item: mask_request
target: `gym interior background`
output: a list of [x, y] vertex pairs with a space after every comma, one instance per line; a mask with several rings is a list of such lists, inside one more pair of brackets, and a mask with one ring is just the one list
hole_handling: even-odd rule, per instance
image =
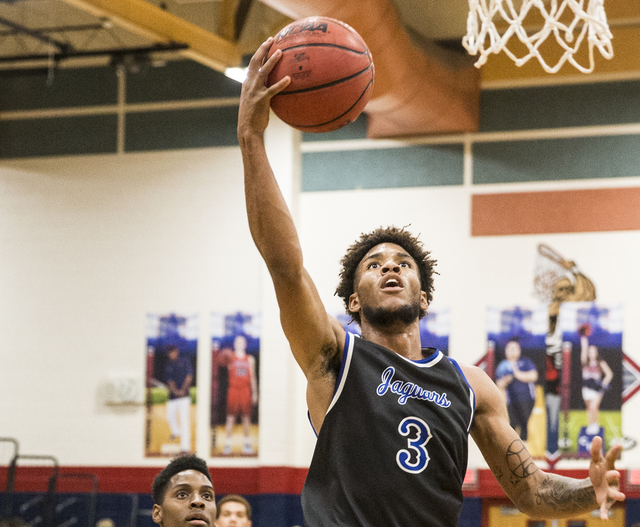
[[[0, 77], [0, 332], [3, 336], [0, 435], [17, 440], [0, 442], [0, 482], [6, 489], [8, 464], [17, 447], [25, 461], [16, 484], [17, 494], [3, 493], [4, 505], [36, 517], [41, 512], [52, 467], [58, 465], [59, 524], [111, 518], [117, 526], [150, 524], [150, 483], [168, 458], [145, 458], [145, 404], [104, 405], [99, 388], [107, 378], [134, 378], [142, 389], [145, 372], [145, 314], [176, 311], [201, 314], [197, 385], [210, 384], [211, 364], [207, 318], [210, 312], [254, 311], [262, 315], [260, 379], [260, 449], [259, 458], [209, 459], [209, 393], [198, 390], [196, 450], [210, 462], [217, 494], [242, 493], [253, 503], [255, 526], [288, 527], [302, 523], [299, 495], [315, 440], [306, 417], [304, 381], [281, 333], [271, 283], [250, 238], [244, 209], [241, 159], [235, 134], [240, 85], [214, 70], [191, 60], [171, 60], [158, 67], [148, 63], [135, 71], [109, 65], [58, 68], [52, 81], [42, 75], [6, 71]], [[341, 313], [341, 301], [333, 296], [342, 253], [360, 233], [387, 224], [411, 227], [439, 261], [433, 310], [448, 309], [451, 319], [449, 355], [462, 362], [475, 363], [486, 353], [486, 309], [491, 306], [537, 306], [533, 285], [537, 244], [547, 243], [578, 264], [597, 286], [598, 302], [624, 307], [623, 352], [640, 361], [640, 65], [626, 64], [624, 73], [588, 76], [567, 72], [551, 79], [534, 66], [518, 80], [482, 79], [478, 132], [368, 139], [366, 114], [340, 131], [319, 135], [299, 133], [273, 118], [267, 134], [268, 151], [298, 222], [307, 267], [331, 313]], [[470, 449], [470, 477], [460, 525], [535, 525], [513, 512], [475, 446]], [[615, 509], [614, 526], [640, 522], [640, 492], [632, 477], [640, 466], [640, 446], [625, 450], [619, 463], [628, 500]], [[639, 395], [622, 404], [623, 435], [640, 440]], [[572, 460], [558, 463], [561, 473], [585, 477], [586, 461]], [[558, 522], [553, 525], [599, 525], [597, 517], [585, 517], [581, 523]]]

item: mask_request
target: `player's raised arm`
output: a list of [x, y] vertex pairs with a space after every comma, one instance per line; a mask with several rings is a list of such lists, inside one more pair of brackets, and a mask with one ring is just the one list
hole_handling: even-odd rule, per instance
[[344, 331], [335, 320], [328, 316], [313, 283], [303, 266], [302, 252], [293, 220], [279, 188], [269, 163], [264, 143], [264, 133], [269, 123], [270, 99], [289, 84], [289, 77], [284, 78], [269, 88], [264, 85], [270, 71], [281, 57], [281, 51], [277, 51], [265, 62], [271, 42], [269, 38], [258, 50], [251, 60], [241, 94], [238, 125], [238, 137], [243, 159], [246, 205], [250, 229], [253, 239], [267, 266], [273, 280], [280, 309], [281, 322], [295, 357], [308, 379], [318, 375], [328, 355], [339, 355], [344, 341]]
[[591, 451], [590, 477], [580, 480], [542, 471], [535, 463], [523, 442], [510, 425], [505, 405], [498, 389], [485, 373], [478, 368], [465, 366], [463, 370], [476, 395], [477, 400], [475, 416], [471, 434], [500, 485], [519, 510], [533, 518], [544, 519], [565, 518], [580, 515], [600, 508], [602, 518], [606, 518], [608, 510], [614, 502], [624, 500], [624, 495], [619, 490], [619, 474], [613, 467], [622, 447], [614, 447], [603, 457], [600, 451], [601, 442], [594, 440]]

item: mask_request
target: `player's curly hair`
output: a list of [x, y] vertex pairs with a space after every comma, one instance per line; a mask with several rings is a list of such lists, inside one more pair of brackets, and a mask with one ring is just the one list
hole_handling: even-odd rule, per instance
[[153, 479], [152, 490], [153, 500], [155, 504], [162, 505], [167, 487], [172, 477], [181, 472], [187, 470], [193, 470], [203, 473], [212, 483], [212, 479], [206, 461], [198, 457], [194, 454], [186, 454], [175, 458]]
[[[342, 266], [339, 283], [334, 294], [343, 299], [347, 313], [355, 322], [360, 323], [360, 312], [355, 313], [349, 312], [349, 298], [355, 291], [355, 276], [357, 267], [367, 253], [375, 246], [382, 243], [393, 243], [402, 247], [414, 259], [418, 266], [422, 290], [426, 293], [428, 303], [432, 301], [434, 288], [433, 275], [438, 274], [434, 269], [437, 260], [432, 259], [429, 251], [425, 250], [421, 241], [405, 229], [391, 226], [385, 228], [381, 227], [369, 233], [362, 233], [359, 239], [349, 247], [346, 253], [340, 262]], [[426, 315], [426, 310], [421, 310], [420, 318]]]

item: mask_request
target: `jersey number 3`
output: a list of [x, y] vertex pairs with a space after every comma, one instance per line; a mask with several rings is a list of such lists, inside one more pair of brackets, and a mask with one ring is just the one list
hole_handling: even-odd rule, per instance
[[428, 425], [421, 419], [415, 416], [411, 416], [403, 419], [399, 425], [398, 431], [402, 436], [407, 437], [407, 449], [402, 449], [397, 452], [396, 461], [399, 467], [406, 472], [413, 474], [420, 474], [427, 466], [430, 458], [426, 449], [426, 445], [432, 436]]

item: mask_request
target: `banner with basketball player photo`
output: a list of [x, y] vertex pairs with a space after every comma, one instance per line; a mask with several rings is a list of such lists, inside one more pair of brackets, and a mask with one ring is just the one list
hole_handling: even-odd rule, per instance
[[173, 457], [177, 454], [195, 452], [196, 423], [196, 381], [198, 322], [198, 314], [189, 315], [170, 313], [168, 314], [147, 314], [146, 321], [147, 366], [146, 379], [146, 414], [145, 453], [146, 457], [163, 456]]
[[621, 417], [623, 386], [623, 357], [622, 344], [623, 310], [622, 305], [605, 305], [594, 302], [564, 302], [560, 309], [558, 322], [562, 336], [561, 369], [560, 407], [558, 416], [559, 432], [558, 445], [563, 458], [588, 457], [593, 437], [600, 436], [603, 440], [603, 446], [605, 450], [624, 439]]
[[546, 306], [531, 307], [513, 306], [508, 308], [488, 307], [486, 314], [487, 340], [487, 353], [484, 359], [485, 371], [494, 381], [502, 393], [508, 412], [510, 423], [527, 447], [532, 457], [541, 459], [545, 458], [546, 434], [543, 387], [545, 367], [545, 339], [547, 332], [547, 320], [548, 316]]
[[[421, 318], [419, 323], [421, 344], [422, 348], [435, 348], [441, 351], [445, 355], [449, 355], [449, 346], [450, 324], [451, 320], [449, 308], [441, 308], [437, 310], [429, 310], [425, 317]], [[361, 336], [361, 329], [359, 325], [349, 317], [350, 316], [343, 312], [334, 315], [346, 331]]]
[[256, 457], [258, 453], [259, 421], [258, 407], [259, 389], [260, 314], [237, 312], [227, 314], [211, 313], [210, 320], [212, 363], [210, 430], [211, 438], [211, 456], [238, 457]]

